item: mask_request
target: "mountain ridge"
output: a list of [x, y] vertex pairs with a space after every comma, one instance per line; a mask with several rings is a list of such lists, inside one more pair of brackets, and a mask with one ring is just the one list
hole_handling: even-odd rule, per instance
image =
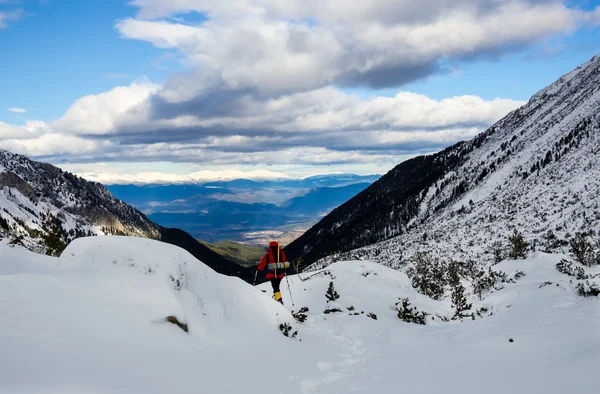
[[[577, 232], [592, 231], [599, 226], [600, 213], [592, 193], [585, 190], [600, 190], [599, 148], [600, 112], [600, 57], [596, 56], [533, 95], [526, 105], [513, 111], [481, 134], [468, 141], [460, 142], [436, 154], [415, 158], [401, 163], [356, 197], [338, 208], [286, 248], [286, 254], [295, 257], [304, 257], [305, 265], [323, 259], [319, 267], [331, 260], [327, 255], [338, 254], [341, 259], [352, 256], [380, 261], [397, 266], [403, 266], [417, 250], [437, 250], [440, 256], [449, 256], [444, 248], [456, 251], [463, 258], [490, 258], [491, 242], [504, 242], [507, 233], [515, 229], [523, 230], [535, 248], [553, 249], [565, 244]], [[565, 202], [569, 192], [562, 193], [559, 188], [569, 189], [578, 196], [570, 206]], [[552, 217], [570, 212], [576, 217], [572, 222], [563, 217]], [[457, 241], [450, 240], [448, 232], [458, 233]], [[547, 237], [560, 240], [552, 244]], [[551, 223], [552, 235], [547, 235]]]

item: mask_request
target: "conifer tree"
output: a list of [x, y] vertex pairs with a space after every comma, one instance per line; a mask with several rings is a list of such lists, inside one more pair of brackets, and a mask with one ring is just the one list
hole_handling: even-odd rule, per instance
[[340, 298], [340, 297], [335, 288], [332, 280], [329, 285], [328, 289], [326, 293], [327, 302], [331, 301], [335, 301]]
[[525, 258], [526, 256], [527, 249], [529, 245], [525, 240], [522, 234], [515, 229], [512, 235], [509, 235], [508, 239], [510, 244], [510, 250], [509, 252], [510, 258], [515, 260], [521, 258]]
[[465, 294], [464, 295], [465, 289], [462, 284], [457, 284], [459, 285], [454, 287], [451, 296], [452, 302], [452, 306], [455, 310], [455, 313], [453, 319], [462, 318], [466, 316], [463, 313], [463, 312], [472, 308], [472, 304], [468, 303]]
[[49, 210], [47, 210], [42, 222], [42, 228], [44, 232], [42, 239], [43, 244], [46, 248], [46, 255], [57, 256], [68, 246], [63, 239], [63, 230], [59, 219], [51, 214]]

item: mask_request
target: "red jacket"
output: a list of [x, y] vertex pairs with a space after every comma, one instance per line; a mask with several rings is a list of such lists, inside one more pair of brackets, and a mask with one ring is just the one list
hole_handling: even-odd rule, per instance
[[[261, 271], [267, 268], [267, 264], [271, 263], [282, 262], [287, 262], [287, 260], [284, 252], [279, 246], [277, 242], [271, 242], [269, 246], [268, 252], [263, 256], [258, 266], [258, 270]], [[267, 270], [266, 278], [271, 279], [276, 277], [282, 279], [285, 274], [285, 270]], [[276, 259], [279, 253], [279, 260]]]

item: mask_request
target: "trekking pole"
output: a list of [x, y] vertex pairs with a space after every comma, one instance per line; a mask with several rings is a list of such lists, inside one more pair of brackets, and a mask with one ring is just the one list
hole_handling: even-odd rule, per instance
[[254, 279], [254, 284], [253, 282], [254, 287], [256, 284], [256, 280], [257, 278], [258, 268], [255, 272]]
[[288, 290], [290, 294], [290, 298], [292, 302], [292, 306], [294, 307], [295, 306], [292, 295], [287, 274], [285, 274], [286, 281], [288, 286]]

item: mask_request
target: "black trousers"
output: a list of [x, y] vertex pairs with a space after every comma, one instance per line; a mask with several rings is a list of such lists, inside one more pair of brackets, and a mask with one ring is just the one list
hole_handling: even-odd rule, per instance
[[280, 284], [282, 280], [282, 278], [273, 278], [272, 277], [271, 282], [273, 289], [273, 293], [280, 292]]

